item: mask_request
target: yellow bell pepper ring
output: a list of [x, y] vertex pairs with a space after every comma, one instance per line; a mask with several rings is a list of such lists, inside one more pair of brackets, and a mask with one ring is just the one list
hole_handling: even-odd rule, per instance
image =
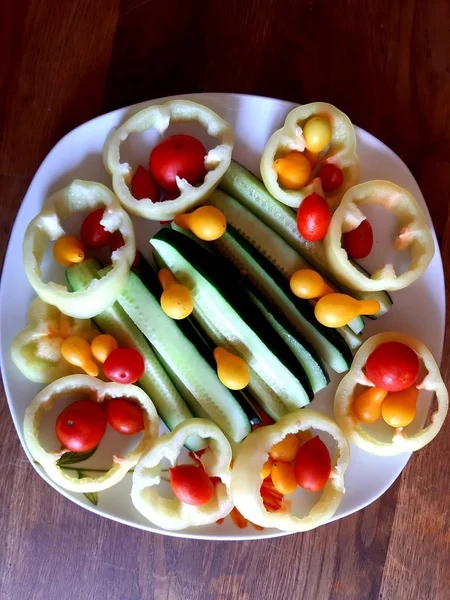
[[63, 314], [54, 306], [47, 304], [38, 297], [32, 301], [28, 311], [28, 325], [16, 335], [11, 345], [11, 357], [16, 366], [27, 379], [40, 383], [48, 383], [65, 376], [82, 372], [82, 369], [70, 364], [63, 359], [61, 350], [64, 340], [71, 336], [79, 336], [88, 341], [93, 340], [99, 333], [89, 319], [75, 319]]
[[[70, 186], [55, 193], [47, 200], [42, 210], [28, 225], [23, 242], [23, 262], [26, 275], [32, 287], [43, 301], [55, 306], [63, 313], [71, 317], [85, 319], [95, 316], [110, 306], [115, 300], [127, 282], [130, 268], [135, 258], [136, 252], [134, 230], [129, 216], [122, 208], [115, 195], [106, 187], [100, 183], [76, 180]], [[92, 211], [101, 207], [105, 209], [101, 223], [108, 232], [119, 231], [125, 244], [111, 254], [112, 267], [103, 278], [93, 280], [85, 291], [70, 292], [66, 286], [53, 282], [45, 283], [42, 278], [41, 265], [48, 243], [66, 236], [61, 221], [75, 213], [85, 211]]]
[[[24, 424], [24, 435], [27, 448], [33, 457], [42, 467], [50, 479], [62, 487], [70, 491], [84, 493], [97, 492], [111, 487], [123, 479], [129, 470], [135, 466], [143, 454], [148, 451], [158, 437], [159, 421], [155, 407], [145, 392], [140, 388], [134, 385], [105, 382], [87, 375], [71, 375], [57, 380], [50, 384], [35, 397], [25, 411]], [[61, 467], [56, 464], [62, 452], [48, 452], [41, 444], [39, 437], [39, 430], [44, 414], [50, 410], [56, 402], [77, 394], [91, 394], [95, 394], [98, 402], [113, 398], [123, 398], [138, 403], [142, 410], [145, 426], [142, 438], [136, 448], [123, 457], [113, 456], [113, 466], [103, 475], [97, 478], [85, 477], [80, 479], [71, 476]]]
[[[245, 518], [264, 528], [274, 527], [286, 532], [301, 532], [310, 530], [328, 521], [336, 511], [344, 495], [344, 474], [349, 463], [350, 453], [348, 442], [340, 428], [328, 417], [317, 411], [307, 408], [298, 410], [283, 417], [275, 424], [258, 429], [250, 434], [239, 446], [231, 477], [231, 497], [236, 507]], [[330, 477], [325, 485], [317, 502], [306, 517], [296, 517], [286, 506], [274, 513], [266, 511], [260, 492], [265, 466], [272, 448], [290, 434], [297, 434], [311, 429], [325, 432], [331, 435], [336, 443], [336, 449], [332, 458], [332, 469]]]
[[[232, 449], [227, 439], [217, 425], [205, 419], [186, 419], [174, 428], [172, 433], [161, 436], [150, 450], [142, 459], [134, 470], [131, 497], [133, 504], [140, 513], [152, 523], [166, 530], [179, 530], [189, 527], [209, 524], [227, 516], [233, 507], [229, 492], [231, 472]], [[164, 458], [168, 459], [172, 467], [175, 467], [177, 459], [186, 441], [193, 434], [209, 441], [209, 449], [202, 454], [200, 459], [207, 475], [211, 477], [218, 477], [221, 481], [217, 483], [211, 500], [204, 505], [196, 506], [185, 503], [175, 497], [171, 498], [161, 496], [158, 490], [161, 482], [161, 464]]]
[[[357, 183], [359, 176], [359, 162], [356, 152], [356, 140], [353, 126], [349, 118], [342, 112], [331, 104], [318, 102], [296, 107], [287, 116], [283, 127], [272, 134], [265, 147], [261, 158], [260, 169], [262, 178], [267, 189], [276, 199], [292, 207], [298, 207], [306, 196], [316, 193], [326, 198], [333, 209], [347, 190]], [[315, 152], [314, 148], [323, 147], [324, 142], [328, 146], [324, 156], [318, 159], [321, 165], [332, 164], [340, 168], [343, 173], [343, 182], [334, 192], [324, 193], [319, 177], [314, 177], [299, 189], [289, 189], [281, 184], [275, 163], [279, 159], [293, 151], [304, 153], [306, 157]], [[331, 138], [328, 145], [327, 131], [320, 131], [317, 137], [308, 131], [311, 123], [318, 118], [323, 122], [329, 122], [331, 129]]]
[[[350, 370], [340, 383], [335, 394], [334, 407], [336, 420], [348, 438], [357, 446], [369, 453], [382, 456], [390, 456], [405, 452], [412, 452], [425, 446], [437, 435], [443, 424], [448, 411], [448, 391], [443, 381], [438, 367], [431, 353], [423, 343], [407, 335], [396, 332], [385, 332], [373, 336], [366, 341], [356, 353]], [[369, 386], [373, 385], [363, 371], [368, 358], [379, 345], [393, 341], [400, 342], [410, 347], [421, 359], [425, 368], [428, 372], [422, 382], [416, 386], [420, 390], [435, 392], [437, 399], [437, 410], [432, 414], [430, 425], [411, 435], [407, 434], [401, 426], [393, 429], [392, 440], [388, 441], [376, 438], [361, 422], [357, 417], [360, 411], [355, 413], [354, 403], [358, 385]], [[386, 399], [382, 398], [381, 416], [383, 404], [390, 398], [389, 394]], [[372, 422], [372, 418], [365, 421]]]
[[[404, 189], [390, 182], [376, 180], [357, 185], [347, 192], [332, 217], [328, 231], [324, 240], [324, 246], [330, 270], [340, 282], [353, 289], [365, 291], [392, 291], [404, 288], [418, 279], [426, 270], [434, 255], [435, 249], [433, 237], [426, 223], [425, 217], [419, 205], [412, 195]], [[341, 242], [342, 232], [347, 230], [349, 221], [354, 222], [358, 212], [365, 219], [358, 207], [365, 205], [379, 205], [396, 215], [401, 229], [394, 245], [396, 249], [409, 249], [411, 257], [411, 264], [405, 273], [397, 275], [392, 264], [386, 265], [369, 276], [359, 270], [348, 258], [347, 252], [342, 248]]]
[[[149, 106], [128, 119], [116, 130], [112, 132], [106, 141], [104, 149], [104, 161], [106, 169], [112, 176], [113, 188], [124, 208], [135, 215], [154, 220], [172, 220], [177, 214], [186, 212], [203, 203], [215, 189], [230, 164], [234, 140], [233, 130], [221, 117], [205, 106], [186, 100], [173, 100], [161, 105]], [[154, 204], [149, 198], [138, 200], [132, 195], [129, 186], [133, 174], [131, 165], [120, 161], [120, 147], [130, 134], [154, 129], [162, 136], [171, 123], [200, 122], [210, 136], [218, 138], [219, 144], [209, 151], [205, 159], [206, 175], [202, 184], [196, 187], [177, 177], [177, 183], [180, 193], [176, 199]]]

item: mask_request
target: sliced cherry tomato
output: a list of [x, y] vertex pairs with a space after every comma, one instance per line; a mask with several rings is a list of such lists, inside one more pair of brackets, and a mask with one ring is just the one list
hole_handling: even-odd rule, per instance
[[305, 198], [299, 207], [297, 214], [297, 226], [300, 234], [308, 241], [318, 241], [324, 238], [327, 232], [331, 218], [331, 211], [325, 199], [316, 193], [313, 193]]
[[145, 367], [144, 359], [140, 353], [134, 349], [130, 348], [118, 348], [109, 354], [103, 365], [104, 372], [107, 377], [114, 382], [127, 384], [134, 383], [140, 379], [144, 373]]
[[104, 227], [100, 223], [104, 213], [104, 209], [100, 208], [92, 212], [86, 216], [81, 226], [80, 232], [80, 236], [83, 243], [87, 248], [99, 248], [107, 245], [112, 236], [111, 232], [106, 231]]
[[318, 436], [316, 436], [305, 443], [298, 451], [295, 462], [295, 475], [298, 485], [309, 491], [319, 491], [324, 487], [330, 476], [331, 470], [331, 460], [329, 452], [326, 446]]
[[187, 135], [174, 135], [164, 140], [153, 149], [150, 155], [149, 164], [150, 171], [156, 181], [161, 188], [170, 192], [176, 192], [178, 188], [176, 181], [177, 176], [186, 180], [193, 185], [204, 178], [206, 174], [206, 169], [204, 164], [204, 160], [207, 153], [203, 145], [194, 137]]
[[150, 172], [149, 172], [141, 165], [139, 165], [132, 179], [131, 187], [134, 198], [138, 200], [145, 199], [149, 199], [153, 202], [156, 202], [158, 198], [158, 191], [154, 180]]
[[144, 429], [144, 421], [142, 411], [138, 405], [128, 400], [120, 399], [110, 399], [106, 405], [107, 417], [108, 422], [117, 432], [127, 435], [132, 435]]
[[369, 356], [366, 363], [366, 373], [368, 378], [378, 387], [390, 392], [398, 392], [406, 389], [412, 386], [418, 379], [420, 366], [418, 357], [414, 351], [408, 346], [399, 342], [387, 342], [377, 347]]
[[359, 259], [367, 257], [371, 252], [373, 245], [373, 231], [369, 222], [366, 218], [357, 228], [343, 234], [342, 239], [342, 244], [347, 253], [350, 258]]
[[342, 170], [338, 167], [332, 164], [326, 164], [319, 170], [318, 176], [321, 180], [323, 191], [328, 193], [336, 190], [342, 185], [344, 176]]
[[86, 452], [98, 446], [105, 432], [107, 423], [107, 416], [101, 405], [89, 400], [79, 400], [68, 405], [59, 415], [56, 422], [56, 435], [61, 444], [70, 451], [75, 452]]
[[210, 479], [207, 475], [202, 466], [185, 464], [177, 466], [169, 469], [171, 485], [175, 495], [183, 502], [195, 506], [203, 505], [210, 501], [214, 493], [214, 486]]

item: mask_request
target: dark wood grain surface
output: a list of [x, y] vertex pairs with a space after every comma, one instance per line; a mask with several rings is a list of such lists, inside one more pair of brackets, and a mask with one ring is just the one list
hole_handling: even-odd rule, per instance
[[[332, 102], [350, 115], [353, 121], [389, 144], [408, 164], [420, 184], [432, 214], [444, 258], [447, 280], [450, 276], [450, 219], [448, 215], [450, 180], [450, 3], [446, 0], [376, 0], [304, 0], [2, 0], [0, 23], [0, 256], [2, 262], [14, 216], [37, 167], [54, 144], [69, 130], [102, 112], [147, 99], [178, 93], [223, 91], [267, 95], [299, 102], [322, 100]], [[93, 515], [52, 491], [30, 466], [16, 437], [4, 396], [0, 405], [0, 600], [141, 600], [212, 600], [441, 599], [450, 598], [449, 422], [435, 442], [414, 456], [395, 485], [375, 503], [356, 514], [309, 533], [260, 542], [220, 543], [181, 540], [144, 533]], [[450, 384], [450, 338], [447, 334], [443, 364], [445, 379]]]

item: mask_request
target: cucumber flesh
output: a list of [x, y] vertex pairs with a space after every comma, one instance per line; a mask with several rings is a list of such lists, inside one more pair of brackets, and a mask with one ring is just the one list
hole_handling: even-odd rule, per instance
[[352, 359], [352, 353], [342, 336], [335, 330], [325, 327], [318, 322], [314, 315], [314, 308], [308, 301], [297, 298], [292, 294], [288, 282], [270, 262], [229, 225], [226, 232], [213, 243], [217, 249], [240, 269], [247, 271], [246, 277], [278, 311], [282, 312], [292, 325], [309, 343], [326, 363], [334, 370], [339, 373], [349, 369]]
[[300, 362], [304, 367], [315, 394], [327, 386], [329, 382], [329, 378], [325, 368], [320, 363], [320, 359], [312, 355], [308, 348], [299, 341], [295, 331], [292, 331], [289, 322], [280, 315], [271, 310], [270, 307], [253, 293], [249, 292], [252, 299], [255, 304], [275, 330], [289, 346]]
[[239, 442], [250, 433], [251, 428], [250, 423], [240, 405], [226, 387], [221, 384], [216, 372], [205, 360], [194, 345], [184, 335], [173, 320], [164, 313], [158, 301], [147, 288], [135, 273], [131, 272], [126, 286], [118, 298], [118, 302], [135, 324], [142, 332], [165, 362], [177, 375], [214, 422], [234, 441]]
[[294, 355], [278, 336], [267, 339], [267, 325], [265, 319], [256, 311], [250, 299], [241, 293], [237, 285], [240, 276], [231, 265], [219, 257], [214, 260], [194, 242], [183, 235], [172, 230], [166, 229], [158, 232], [150, 241], [163, 261], [173, 272], [180, 283], [187, 285], [193, 294], [195, 302], [193, 315], [196, 320], [200, 311], [206, 314], [223, 336], [240, 356], [269, 383], [280, 397], [288, 399], [299, 407], [304, 406], [314, 396], [307, 379]]
[[[338, 282], [329, 270], [322, 242], [309, 242], [299, 235], [296, 222], [296, 214], [291, 208], [277, 201], [267, 190], [261, 180], [256, 177], [249, 171], [239, 164], [232, 160], [230, 166], [224, 175], [220, 183], [220, 188], [236, 199], [258, 217], [274, 231], [280, 235], [291, 247], [297, 251], [316, 269], [323, 275], [348, 294], [358, 299], [376, 299], [380, 305], [380, 311], [375, 315], [368, 318], [378, 318], [387, 312], [392, 305], [392, 299], [386, 291], [374, 292], [367, 292], [350, 289]], [[368, 273], [359, 264], [353, 264], [362, 271]]]
[[[308, 262], [282, 238], [251, 212], [232, 197], [217, 189], [208, 200], [209, 204], [216, 207], [224, 213], [228, 224], [232, 227], [267, 258], [288, 280], [294, 272], [300, 269], [311, 269], [312, 265]], [[359, 315], [347, 326], [356, 334], [361, 333], [365, 325], [363, 318]], [[341, 291], [337, 286], [333, 286], [337, 292]], [[332, 286], [331, 282], [326, 280], [327, 285]]]
[[[193, 414], [185, 403], [145, 338], [118, 303], [117, 302], [95, 317], [94, 321], [101, 331], [112, 335], [121, 346], [135, 349], [144, 357], [145, 368], [144, 373], [138, 384], [149, 396], [154, 404], [160, 417], [169, 430], [173, 430], [175, 426], [187, 419], [192, 418]], [[100, 263], [92, 258], [71, 267], [67, 270], [67, 279], [71, 288], [75, 291], [86, 289], [92, 280], [98, 276], [98, 271], [101, 267]], [[196, 451], [204, 447], [206, 443], [198, 436], [190, 436], [185, 445], [191, 450]]]

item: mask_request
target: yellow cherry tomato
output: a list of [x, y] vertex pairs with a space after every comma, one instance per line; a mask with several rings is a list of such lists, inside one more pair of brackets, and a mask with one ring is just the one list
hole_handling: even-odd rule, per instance
[[217, 372], [220, 380], [228, 389], [239, 390], [245, 388], [248, 384], [250, 380], [250, 371], [246, 362], [240, 357], [221, 347], [217, 347], [214, 351], [214, 355], [217, 365]]
[[295, 434], [287, 434], [283, 439], [272, 447], [268, 455], [274, 460], [279, 461], [290, 462], [294, 460], [301, 445], [300, 441]]
[[303, 135], [305, 139], [307, 151], [308, 150], [313, 153], [319, 153], [326, 149], [326, 147], [330, 144], [332, 136], [332, 129], [330, 121], [324, 117], [316, 116], [318, 117], [313, 117], [306, 122], [303, 127]]
[[301, 153], [297, 151], [291, 151], [283, 156], [275, 160], [273, 164], [274, 168], [278, 175], [278, 181], [280, 185], [286, 189], [293, 190], [297, 190], [306, 185], [310, 178], [312, 170], [311, 165], [305, 156]]
[[372, 315], [377, 313], [381, 307], [377, 300], [357, 300], [348, 295], [335, 293], [330, 293], [319, 299], [315, 307], [315, 315], [318, 321], [326, 327], [337, 328], [345, 326], [353, 320], [356, 316], [363, 315]]
[[227, 223], [224, 215], [218, 208], [211, 206], [201, 206], [191, 213], [181, 214], [177, 215], [174, 219], [175, 224], [185, 229], [189, 230], [200, 239], [206, 241], [214, 241], [221, 237], [225, 232]]
[[189, 316], [192, 312], [194, 308], [194, 302], [190, 290], [186, 287], [178, 283], [171, 272], [167, 269], [161, 269], [157, 274], [163, 288], [163, 292], [160, 301], [163, 310], [170, 318], [177, 320], [183, 319]]
[[383, 402], [387, 395], [387, 391], [377, 387], [370, 387], [353, 400], [352, 409], [354, 416], [360, 421], [364, 423], [373, 423], [381, 417], [381, 407]]
[[416, 404], [419, 394], [419, 390], [414, 386], [402, 391], [388, 394], [381, 407], [381, 415], [385, 422], [389, 425], [396, 428], [405, 427], [413, 421], [416, 415]]
[[296, 490], [297, 484], [294, 467], [292, 464], [279, 461], [273, 462], [271, 473], [271, 477], [273, 485], [278, 492], [284, 495], [292, 493]]
[[270, 475], [271, 473], [273, 464], [273, 460], [269, 457], [267, 461], [263, 464], [263, 466], [261, 470], [261, 478], [264, 479]]
[[53, 248], [53, 254], [56, 261], [60, 264], [67, 267], [73, 264], [82, 262], [85, 257], [85, 251], [83, 243], [79, 239], [74, 236], [64, 236], [57, 240]]
[[117, 342], [114, 337], [108, 334], [100, 334], [93, 339], [91, 343], [91, 351], [94, 357], [98, 361], [103, 364], [111, 352], [119, 347]]
[[318, 298], [333, 292], [332, 288], [326, 284], [321, 275], [316, 271], [309, 269], [301, 269], [293, 273], [290, 279], [290, 286], [293, 293], [299, 298], [308, 299]]
[[81, 368], [89, 375], [94, 377], [98, 376], [99, 369], [96, 363], [94, 362], [89, 342], [80, 336], [70, 336], [61, 343], [61, 353], [65, 360], [71, 364]]

